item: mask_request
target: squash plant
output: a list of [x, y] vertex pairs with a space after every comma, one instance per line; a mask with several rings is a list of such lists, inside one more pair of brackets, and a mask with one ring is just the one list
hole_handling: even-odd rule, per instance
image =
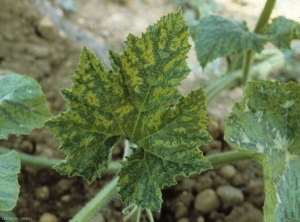
[[[116, 177], [70, 221], [87, 221], [118, 193], [122, 200], [127, 206], [124, 210], [127, 215], [124, 220], [133, 219], [138, 222], [144, 209], [150, 221], [154, 221], [151, 211], [160, 211], [162, 201], [161, 190], [166, 186], [176, 184], [176, 175], [188, 176], [210, 169], [215, 165], [251, 157], [263, 165], [266, 197], [264, 208], [264, 221], [300, 221], [299, 187], [300, 179], [297, 173], [300, 167], [299, 153], [300, 149], [300, 85], [291, 81], [287, 84], [270, 81], [248, 81], [253, 52], [261, 52], [266, 42], [271, 42], [280, 49], [289, 47], [292, 40], [300, 38], [300, 24], [280, 16], [268, 24], [270, 15], [275, 4], [275, 0], [267, 0], [254, 32], [250, 32], [245, 23], [212, 15], [205, 17], [197, 24], [190, 28], [196, 45], [197, 57], [203, 67], [217, 57], [227, 56], [234, 52], [244, 54], [243, 69], [228, 73], [207, 89], [206, 94], [203, 88], [193, 91], [184, 98], [177, 89], [180, 83], [190, 72], [186, 62], [187, 54], [190, 48], [188, 43], [189, 27], [185, 22], [180, 11], [163, 16], [157, 23], [148, 27], [140, 38], [130, 34], [125, 42], [126, 46], [122, 53], [108, 52], [112, 68], [108, 70], [90, 50], [84, 48], [81, 54], [78, 69], [72, 77], [72, 89], [62, 89], [62, 94], [68, 105], [68, 110], [46, 122], [45, 126], [61, 141], [60, 149], [67, 154], [66, 159], [53, 166], [58, 172], [71, 176], [81, 176], [91, 183], [110, 167], [112, 149], [123, 140], [125, 145], [123, 158]], [[241, 83], [246, 84], [242, 101], [235, 104], [230, 115], [225, 120], [225, 139], [236, 151], [205, 157], [198, 148], [201, 144], [206, 144], [211, 138], [206, 129], [208, 122], [206, 106], [207, 97], [209, 101], [226, 87], [235, 86]]]
[[[51, 116], [50, 112], [47, 106], [45, 97], [39, 84], [33, 79], [26, 76], [13, 73], [9, 73], [0, 77], [0, 139], [7, 139], [9, 134], [21, 135], [22, 134], [29, 134], [32, 130], [43, 126], [43, 122], [50, 118]], [[5, 154], [0, 155], [0, 211], [10, 211], [16, 204], [19, 192], [19, 186], [17, 180], [17, 175], [20, 171], [20, 158], [16, 151], [13, 150]]]

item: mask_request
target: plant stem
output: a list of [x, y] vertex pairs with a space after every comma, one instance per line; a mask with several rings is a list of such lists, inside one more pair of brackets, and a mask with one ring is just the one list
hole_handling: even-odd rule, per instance
[[[52, 159], [48, 158], [40, 157], [27, 154], [17, 151], [22, 163], [32, 165], [36, 167], [43, 168], [51, 168], [62, 160], [59, 159], [51, 158]], [[11, 151], [10, 149], [2, 147], [0, 147], [0, 154], [9, 153], [7, 152]]]
[[276, 4], [276, 0], [267, 0], [264, 7], [262, 12], [261, 13], [258, 21], [255, 27], [254, 32], [254, 33], [258, 33], [261, 29], [268, 21], [275, 5]]
[[[251, 159], [252, 158], [238, 151], [230, 151], [228, 152], [224, 152], [219, 154], [215, 154], [206, 156], [206, 158], [210, 161], [211, 161], [212, 165], [215, 166], [222, 164], [230, 163], [235, 161], [247, 159]], [[19, 152], [18, 153], [22, 162], [23, 163], [32, 165], [45, 168], [52, 168], [53, 166], [61, 161], [61, 159], [52, 159], [34, 156], [30, 155]], [[110, 174], [117, 173], [121, 168], [121, 164], [118, 162], [114, 162], [114, 161], [109, 164], [109, 169], [105, 171], [102, 172], [105, 173], [112, 173]], [[0, 147], [0, 154], [4, 154], [9, 152], [11, 150], [3, 147]], [[46, 164], [42, 164], [43, 161]]]
[[[277, 0], [267, 0], [264, 7], [262, 12], [261, 13], [257, 23], [254, 30], [254, 33], [258, 33], [261, 29], [268, 21], [275, 5], [276, 1]], [[253, 54], [252, 50], [250, 50], [246, 52], [246, 55], [243, 66], [243, 78], [242, 83], [245, 85], [247, 82], [250, 70], [252, 59], [252, 54]]]
[[[27, 154], [17, 151], [18, 154], [21, 160], [21, 163], [31, 165], [40, 168], [46, 168], [50, 169], [55, 165], [59, 163], [62, 159], [51, 158], [47, 158], [36, 156], [31, 155]], [[120, 163], [116, 161], [112, 161], [109, 165], [109, 167], [107, 170], [103, 170], [102, 173], [111, 174], [115, 174], [120, 170], [121, 166], [121, 164]], [[10, 152], [8, 151], [12, 151], [10, 149], [6, 148], [0, 146], [0, 154], [4, 154]]]
[[244, 84], [244, 86], [247, 82], [249, 74], [252, 61], [252, 54], [253, 54], [252, 50], [248, 50], [245, 54], [245, 56], [243, 66], [243, 75], [242, 84]]
[[[266, 79], [271, 72], [271, 71], [275, 69], [275, 70], [278, 69], [283, 66], [284, 62], [284, 58], [282, 54], [279, 50], [266, 50], [260, 54], [260, 57], [265, 57], [265, 59], [261, 62], [255, 65], [250, 71], [249, 76], [248, 78], [259, 77], [262, 79]], [[206, 89], [207, 103], [208, 104], [221, 92], [225, 89], [232, 87], [233, 87], [238, 84], [238, 82], [242, 76], [242, 70], [237, 70], [226, 74], [220, 78], [219, 78], [215, 81]]]
[[110, 201], [111, 201], [113, 196], [116, 195], [118, 189], [117, 188], [118, 177], [116, 177], [106, 185], [92, 200], [88, 202], [88, 204], [79, 211], [72, 220], [69, 221], [74, 222], [85, 222], [87, 221], [93, 216]]
[[213, 167], [215, 167], [219, 165], [231, 163], [236, 161], [243, 160], [251, 159], [251, 157], [238, 151], [233, 150], [235, 151], [230, 151], [217, 154], [209, 155], [205, 157], [211, 162], [211, 163]]

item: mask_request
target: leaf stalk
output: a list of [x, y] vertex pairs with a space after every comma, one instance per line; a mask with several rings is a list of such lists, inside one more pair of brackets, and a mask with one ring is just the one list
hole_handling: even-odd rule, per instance
[[[42, 168], [49, 169], [53, 168], [53, 166], [59, 163], [63, 159], [52, 158], [48, 158], [36, 156], [17, 151], [18, 154], [20, 158], [22, 164], [26, 164], [34, 166], [38, 168]], [[109, 163], [109, 168], [102, 171], [101, 173], [110, 174], [115, 174], [120, 170], [121, 166], [121, 164], [117, 161], [113, 161]], [[0, 154], [5, 154], [12, 150], [4, 147], [2, 147], [0, 145]]]
[[108, 183], [91, 201], [78, 212], [72, 220], [69, 221], [74, 222], [87, 222], [92, 217], [102, 208], [110, 201], [111, 201], [113, 197], [117, 194], [118, 189], [117, 188], [118, 177], [116, 177]]
[[[263, 9], [261, 13], [257, 23], [253, 32], [255, 33], [259, 33], [259, 32], [264, 25], [267, 24], [268, 21], [270, 17], [276, 3], [276, 0], [267, 0]], [[252, 54], [253, 54], [252, 50], [248, 50], [246, 53], [245, 59], [243, 65], [243, 78], [242, 82], [245, 86], [246, 85], [248, 78], [250, 70], [252, 59]]]

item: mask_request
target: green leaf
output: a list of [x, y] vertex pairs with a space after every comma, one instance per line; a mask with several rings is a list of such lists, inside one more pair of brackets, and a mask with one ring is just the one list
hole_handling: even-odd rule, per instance
[[277, 48], [282, 49], [290, 49], [290, 45], [292, 40], [296, 39], [300, 39], [300, 23], [288, 19], [282, 16], [276, 17], [278, 18], [273, 19], [271, 24], [266, 24], [264, 28], [261, 30], [261, 34], [267, 35], [269, 39]]
[[225, 119], [225, 140], [231, 145], [237, 149], [251, 156], [263, 165], [266, 197], [264, 208], [264, 213], [265, 221], [300, 221], [300, 192], [299, 188], [300, 180], [300, 112], [300, 85], [293, 82], [285, 84], [267, 81], [260, 82], [250, 82], [244, 92], [243, 100], [239, 103], [235, 104], [230, 115]]
[[16, 151], [10, 151], [10, 152], [6, 154], [0, 155], [0, 211], [7, 211], [12, 210], [14, 206], [16, 206], [17, 199], [19, 194], [19, 187], [20, 187], [17, 180], [17, 174], [20, 173], [20, 159]]
[[249, 32], [245, 22], [241, 22], [233, 19], [229, 19], [216, 15], [210, 15], [203, 18], [197, 26], [198, 27], [193, 27], [193, 38], [195, 42], [196, 46], [196, 52], [198, 60], [204, 68], [207, 64], [217, 58], [224, 57], [233, 53], [240, 53], [244, 51], [251, 50], [260, 53], [263, 49], [264, 45], [266, 42], [266, 38], [257, 35], [251, 32]]
[[184, 99], [177, 89], [180, 82], [190, 73], [186, 63], [186, 55], [190, 48], [188, 41], [188, 27], [185, 23], [180, 12], [162, 17], [155, 25], [150, 25], [140, 38], [130, 35], [126, 39], [126, 49], [120, 54], [110, 51], [110, 59], [114, 70], [106, 70], [100, 61], [85, 47], [82, 52], [78, 69], [72, 79], [73, 85], [71, 90], [62, 90], [63, 95], [68, 103], [68, 110], [57, 117], [47, 122], [46, 125], [61, 142], [60, 149], [67, 153], [67, 158], [55, 167], [59, 172], [70, 176], [81, 175], [89, 182], [100, 176], [102, 168], [107, 168], [111, 158], [111, 150], [120, 140], [127, 139], [138, 146], [130, 157], [122, 163], [123, 167], [119, 173], [119, 182], [121, 198], [127, 203], [135, 203], [140, 206], [159, 211], [161, 202], [161, 188], [166, 185], [171, 185], [175, 183], [174, 177], [181, 174], [186, 175], [210, 168], [210, 164], [202, 155], [198, 147], [209, 141], [210, 137], [205, 128], [208, 122], [206, 115], [205, 93], [201, 88]]
[[30, 133], [33, 129], [43, 126], [43, 122], [50, 118], [51, 116], [50, 112], [46, 104], [46, 101], [40, 86], [35, 80], [31, 78], [26, 76], [13, 73], [10, 73], [4, 76], [0, 76], [0, 125], [3, 126], [0, 130], [0, 139], [6, 139], [9, 134], [15, 134], [17, 135]]

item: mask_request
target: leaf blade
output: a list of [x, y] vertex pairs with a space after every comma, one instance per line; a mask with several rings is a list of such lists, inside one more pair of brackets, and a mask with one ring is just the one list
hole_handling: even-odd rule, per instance
[[[200, 144], [207, 143], [211, 138], [206, 130], [207, 123], [205, 97], [203, 88], [184, 99], [177, 88], [190, 71], [186, 63], [186, 55], [190, 48], [188, 41], [188, 28], [180, 12], [176, 12], [163, 17], [155, 24], [148, 27], [146, 31], [140, 38], [132, 35], [127, 36], [126, 47], [121, 54], [110, 51], [110, 60], [112, 64], [112, 70], [105, 70], [101, 62], [85, 47], [82, 53], [78, 69], [72, 79], [73, 85], [71, 89], [62, 91], [64, 97], [68, 104], [68, 110], [45, 124], [52, 131], [61, 142], [60, 149], [67, 153], [67, 158], [56, 167], [61, 173], [71, 175], [82, 175], [90, 184], [96, 177], [100, 177], [101, 170], [107, 166], [111, 158], [111, 149], [121, 140], [126, 138], [129, 142], [137, 145], [137, 150], [123, 162], [124, 170], [119, 173], [121, 186], [120, 192], [122, 199], [129, 203], [138, 203], [144, 207], [160, 211], [161, 189], [166, 185], [171, 185], [175, 183], [175, 176], [181, 174], [189, 175], [211, 167], [210, 163], [204, 158], [198, 148]], [[158, 185], [153, 185], [151, 191], [144, 189], [141, 184], [135, 183], [138, 188], [133, 188], [125, 170], [138, 165], [145, 170], [150, 169], [151, 175], [155, 174], [163, 180], [163, 175], [167, 175], [164, 167], [160, 164], [164, 158], [173, 169], [168, 170], [169, 178]], [[136, 189], [138, 192], [131, 192], [129, 199], [123, 189]], [[140, 202], [141, 196], [145, 196], [150, 193], [149, 202]], [[190, 163], [183, 164], [177, 163], [180, 157], [188, 159]], [[179, 154], [173, 154], [170, 146], [177, 148]], [[177, 162], [166, 156], [169, 152]], [[140, 158], [140, 154], [145, 154], [147, 159]], [[160, 149], [154, 147], [158, 140]], [[162, 141], [161, 137], [168, 138], [166, 142]], [[157, 161], [159, 166], [154, 166]], [[110, 141], [105, 145], [106, 140]], [[86, 138], [91, 138], [85, 142]]]
[[240, 151], [252, 156], [264, 166], [264, 170], [266, 197], [264, 208], [264, 213], [265, 221], [281, 221], [286, 220], [297, 221], [300, 217], [299, 213], [300, 207], [298, 186], [300, 178], [297, 172], [300, 166], [299, 150], [300, 150], [299, 142], [300, 126], [299, 117], [300, 109], [299, 102], [300, 88], [298, 84], [291, 82], [287, 84], [282, 84], [277, 82], [263, 81], [261, 82], [251, 82], [245, 90], [242, 102], [236, 104], [233, 109], [231, 114], [226, 118], [225, 129], [225, 140]]
[[[208, 142], [211, 138], [204, 129], [209, 120], [205, 116], [205, 99], [203, 88], [193, 92], [186, 98], [182, 98], [174, 111], [167, 112], [164, 117], [165, 121], [170, 123], [158, 131], [140, 142], [141, 149], [136, 150], [124, 163], [119, 174], [120, 178], [118, 183], [123, 201], [128, 204], [134, 202], [140, 206], [154, 210], [159, 212], [162, 203], [160, 190], [165, 186], [170, 186], [176, 184], [175, 177], [179, 175], [189, 176], [193, 173], [199, 173], [207, 169], [212, 168], [210, 162], [203, 157], [202, 153], [197, 147]], [[146, 192], [140, 192], [151, 186]], [[204, 128], [199, 130], [199, 126]], [[137, 183], [139, 189], [136, 189]]]
[[251, 50], [260, 53], [263, 49], [264, 45], [267, 41], [266, 38], [257, 35], [253, 33], [249, 32], [245, 22], [242, 22], [231, 19], [224, 18], [220, 16], [216, 15], [210, 15], [205, 17], [204, 17], [196, 27], [194, 27], [195, 33], [192, 35], [196, 45], [196, 52], [199, 63], [200, 62], [201, 66], [206, 67], [207, 63], [212, 61], [217, 58], [222, 57], [229, 55], [233, 53], [240, 53], [244, 51]]
[[20, 173], [20, 159], [16, 151], [10, 151], [9, 153], [0, 155], [0, 182], [1, 180], [0, 187], [0, 210], [3, 211], [8, 211], [13, 209], [16, 205], [20, 189], [17, 178], [17, 174]]
[[292, 40], [296, 39], [300, 39], [300, 23], [288, 19], [282, 16], [273, 19], [271, 24], [266, 24], [262, 29], [260, 33], [268, 36], [269, 41], [273, 43], [277, 48], [282, 49], [290, 49], [290, 45]]
[[46, 100], [40, 87], [38, 83], [33, 79], [27, 76], [13, 73], [9, 73], [4, 76], [0, 76], [0, 122], [3, 127], [0, 131], [0, 139], [7, 139], [9, 134], [13, 134], [17, 135], [26, 134], [30, 133], [33, 129], [38, 128], [43, 126], [43, 122], [50, 118], [51, 116], [50, 112], [46, 104]]

